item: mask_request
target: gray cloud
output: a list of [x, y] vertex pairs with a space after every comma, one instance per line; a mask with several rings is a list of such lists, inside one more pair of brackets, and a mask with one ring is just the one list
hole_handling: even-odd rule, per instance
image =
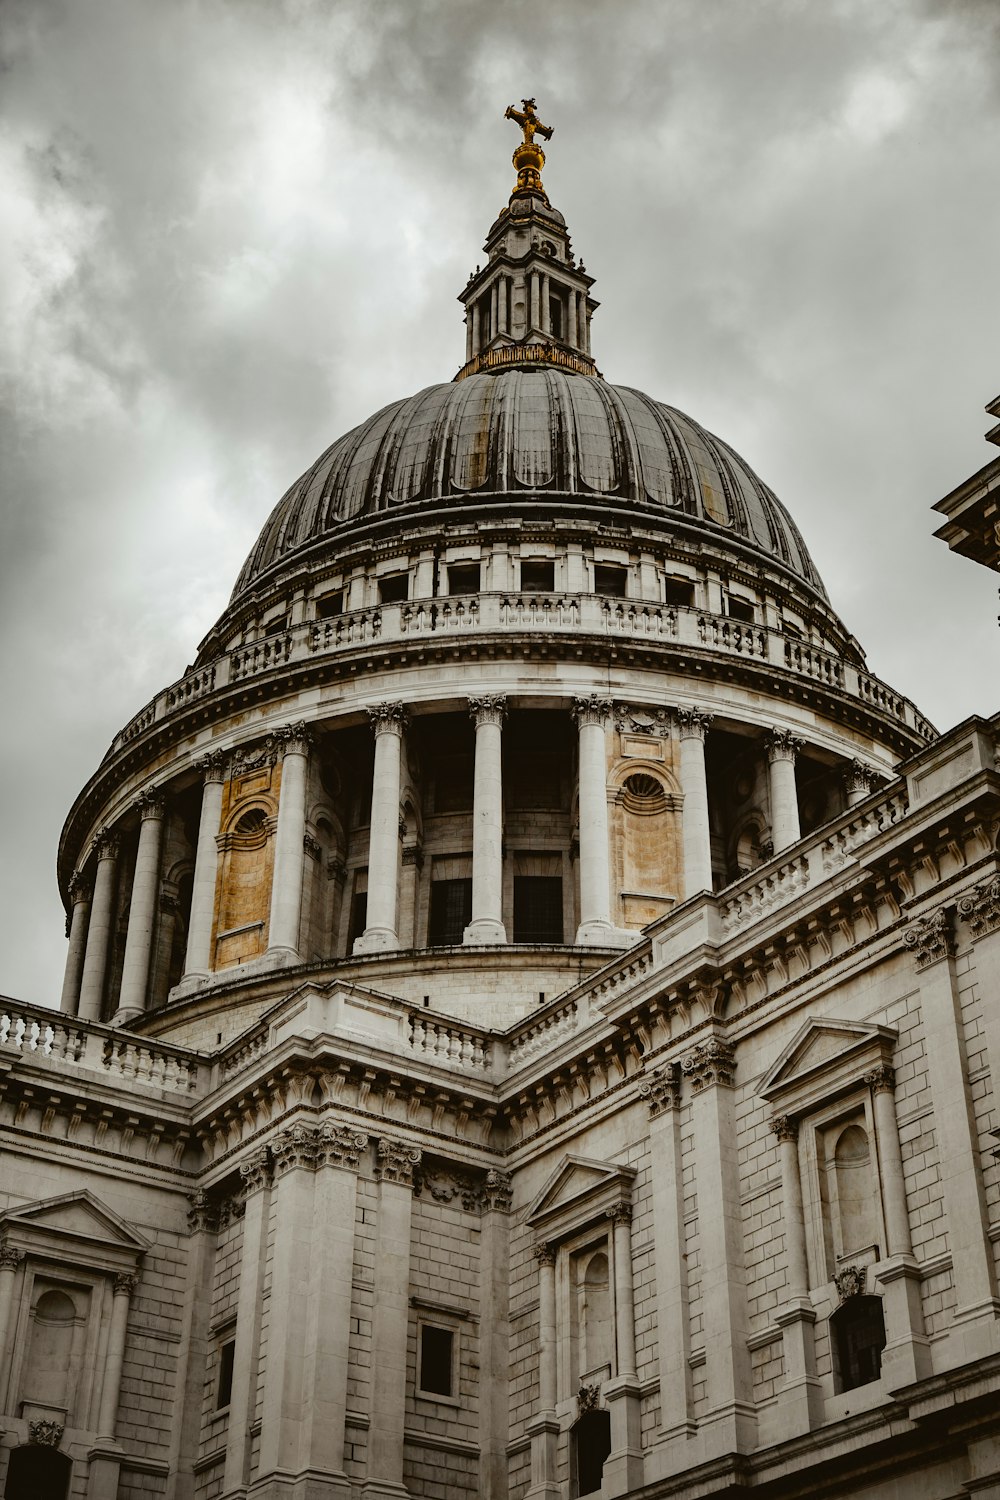
[[379, 405], [455, 372], [464, 345], [456, 296], [513, 181], [504, 105], [530, 92], [555, 128], [545, 180], [597, 282], [596, 350], [605, 373], [688, 410], [740, 449], [795, 513], [840, 611], [867, 647], [872, 665], [944, 727], [972, 710], [992, 711], [982, 666], [995, 652], [994, 581], [932, 540], [929, 504], [990, 457], [981, 406], [997, 392], [995, 263], [1000, 214], [992, 183], [998, 133], [997, 7], [912, 0], [808, 6], [788, 0], [655, 0], [502, 0], [362, 0], [333, 4], [165, 0], [7, 0], [2, 19], [0, 366], [4, 484], [0, 531], [5, 856], [0, 870], [1, 986], [31, 999], [53, 1000], [64, 954], [52, 866], [61, 818], [120, 724], [192, 659], [272, 503], [326, 444]]

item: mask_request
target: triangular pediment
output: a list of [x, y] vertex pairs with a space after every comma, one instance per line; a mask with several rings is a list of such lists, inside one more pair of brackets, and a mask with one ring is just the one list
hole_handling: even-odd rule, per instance
[[129, 1252], [133, 1257], [149, 1249], [150, 1242], [88, 1190], [79, 1190], [0, 1213], [0, 1235], [8, 1235], [19, 1243], [55, 1239], [108, 1250]]
[[584, 1222], [605, 1206], [614, 1202], [629, 1201], [636, 1169], [576, 1155], [566, 1155], [549, 1178], [529, 1208], [526, 1218], [529, 1224], [539, 1228], [555, 1223], [568, 1226], [577, 1220]]
[[889, 1054], [898, 1034], [894, 1029], [874, 1024], [813, 1016], [803, 1025], [766, 1074], [757, 1091], [765, 1098], [773, 1099], [807, 1086], [818, 1076], [826, 1072], [840, 1072], [843, 1066], [870, 1056], [873, 1064], [881, 1054]]

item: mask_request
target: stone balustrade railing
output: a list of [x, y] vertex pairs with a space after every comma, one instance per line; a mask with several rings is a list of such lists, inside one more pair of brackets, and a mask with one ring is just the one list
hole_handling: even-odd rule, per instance
[[408, 1046], [413, 1053], [438, 1063], [464, 1070], [487, 1072], [491, 1069], [493, 1058], [492, 1042], [489, 1033], [456, 1022], [437, 1019], [420, 1012], [411, 1012], [408, 1027]]
[[96, 1023], [83, 1023], [54, 1011], [4, 999], [0, 1001], [0, 1053], [13, 1051], [24, 1057], [44, 1058], [62, 1066], [98, 1071], [113, 1079], [129, 1080], [180, 1093], [197, 1092], [208, 1080], [208, 1065], [194, 1053], [160, 1042], [149, 1042]]
[[513, 1028], [508, 1037], [509, 1067], [514, 1070], [542, 1051], [547, 1050], [577, 1029], [581, 1020], [577, 998], [570, 999], [553, 1005], [540, 1015], [526, 1019]]
[[696, 648], [768, 664], [842, 692], [907, 727], [928, 742], [936, 733], [911, 702], [876, 678], [833, 654], [773, 629], [686, 607], [604, 597], [587, 593], [533, 593], [514, 591], [387, 604], [345, 613], [325, 621], [305, 623], [231, 652], [209, 667], [196, 669], [158, 695], [115, 737], [109, 756], [158, 723], [216, 690], [331, 653], [383, 643], [484, 633], [586, 634]]

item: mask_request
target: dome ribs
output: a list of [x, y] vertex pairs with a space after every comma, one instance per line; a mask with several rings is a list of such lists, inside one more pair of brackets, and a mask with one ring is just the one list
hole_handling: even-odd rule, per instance
[[[641, 500], [636, 482], [638, 465], [630, 428], [618, 392], [601, 381], [573, 379], [573, 401], [580, 439], [580, 480], [589, 490], [603, 494], [619, 493]], [[594, 439], [593, 446], [587, 442], [588, 437]], [[602, 438], [604, 451], [600, 451]]]

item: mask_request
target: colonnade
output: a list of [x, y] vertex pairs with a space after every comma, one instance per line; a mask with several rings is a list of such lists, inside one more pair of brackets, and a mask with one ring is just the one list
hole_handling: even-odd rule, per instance
[[[526, 326], [522, 333], [538, 332], [549, 336], [553, 334], [550, 309], [553, 284], [549, 271], [534, 269], [516, 276], [499, 274], [489, 288], [468, 305], [466, 319], [466, 360], [470, 360], [498, 336], [514, 336], [514, 300], [519, 293], [526, 301]], [[560, 331], [560, 340], [585, 353], [590, 354], [590, 320], [586, 289], [573, 287], [559, 280], [558, 292], [565, 296], [566, 324]]]
[[[606, 733], [613, 702], [596, 694], [571, 700], [578, 733], [579, 879], [580, 919], [575, 942], [589, 946], [625, 946], [636, 938], [615, 926], [612, 913]], [[389, 951], [399, 948], [399, 814], [408, 714], [403, 704], [384, 702], [367, 709], [374, 740], [366, 928], [355, 941], [354, 953]], [[503, 695], [484, 695], [467, 700], [475, 732], [475, 761], [472, 830], [472, 915], [463, 937], [468, 945], [490, 945], [508, 942], [503, 910], [503, 797], [502, 738], [508, 703]], [[307, 840], [307, 792], [312, 739], [304, 724], [274, 730], [270, 737], [282, 762], [268, 923], [268, 957], [275, 962], [298, 961]], [[118, 833], [104, 828], [95, 839], [93, 884], [76, 874], [71, 885], [73, 908], [61, 1008], [89, 1020], [101, 1019], [112, 947], [120, 848]], [[128, 1021], [147, 1007], [166, 806], [162, 792], [148, 789], [134, 803], [140, 822], [116, 1021]], [[220, 827], [227, 760], [215, 751], [199, 762], [202, 787], [184, 975], [192, 983], [213, 972], [212, 938], [221, 844]], [[682, 821], [684, 898], [712, 889], [712, 861], [705, 746], [714, 716], [696, 708], [676, 710], [683, 812]], [[800, 836], [794, 762], [803, 742], [787, 730], [775, 729], [766, 739], [774, 852], [794, 844]], [[847, 793], [856, 802], [866, 779], [858, 766]]]

